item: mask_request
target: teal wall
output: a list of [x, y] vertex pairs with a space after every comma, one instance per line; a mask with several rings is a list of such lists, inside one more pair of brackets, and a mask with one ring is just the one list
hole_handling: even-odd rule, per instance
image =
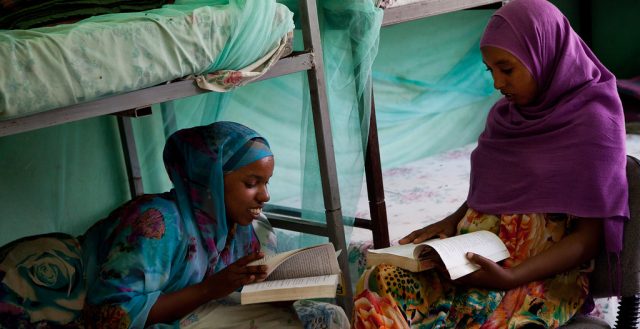
[[[551, 0], [555, 5], [568, 17], [573, 27], [579, 34], [583, 34], [590, 28], [592, 34], [591, 47], [600, 60], [619, 78], [628, 78], [640, 75], [640, 19], [640, 1], [634, 0], [619, 0], [613, 1], [591, 0]], [[591, 20], [590, 25], [580, 16], [581, 6], [591, 5]]]
[[118, 205], [130, 198], [123, 158], [123, 154], [118, 135], [115, 116], [102, 116], [0, 138], [0, 245], [27, 235], [54, 232], [64, 232], [72, 234], [81, 234], [93, 223], [105, 216]]

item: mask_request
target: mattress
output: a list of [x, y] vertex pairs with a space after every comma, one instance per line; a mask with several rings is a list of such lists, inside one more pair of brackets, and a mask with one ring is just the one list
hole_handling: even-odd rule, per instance
[[[231, 0], [229, 4], [216, 6], [188, 5], [170, 5], [148, 11], [97, 16], [72, 24], [26, 30], [0, 30], [0, 120], [14, 118], [152, 86], [183, 77], [196, 77], [199, 85], [209, 90], [223, 91], [242, 82], [242, 74], [230, 74], [229, 70], [266, 70], [275, 57], [284, 56], [294, 28], [292, 11], [274, 1], [256, 0]], [[209, 75], [220, 71], [225, 73], [221, 76]], [[259, 73], [249, 75], [254, 80]]]

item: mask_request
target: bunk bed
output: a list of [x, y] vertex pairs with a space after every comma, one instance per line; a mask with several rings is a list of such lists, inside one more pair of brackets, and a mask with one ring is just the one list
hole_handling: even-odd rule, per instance
[[[329, 237], [337, 250], [346, 250], [333, 144], [325, 85], [324, 69], [316, 0], [300, 0], [299, 4], [304, 50], [292, 52], [291, 42], [293, 26], [292, 14], [282, 5], [264, 24], [273, 25], [278, 35], [274, 44], [265, 45], [265, 50], [249, 62], [239, 54], [238, 60], [220, 66], [210, 49], [229, 52], [233, 50], [217, 48], [234, 42], [229, 35], [221, 36], [207, 35], [206, 24], [215, 21], [217, 13], [205, 9], [177, 12], [167, 16], [155, 15], [155, 11], [147, 11], [136, 16], [142, 23], [141, 31], [149, 32], [148, 39], [135, 37], [134, 20], [125, 19], [125, 25], [109, 25], [110, 16], [90, 18], [86, 33], [78, 37], [66, 26], [26, 31], [2, 33], [4, 48], [0, 48], [0, 58], [11, 58], [0, 67], [0, 76], [6, 77], [0, 84], [0, 137], [109, 114], [116, 115], [123, 149], [131, 196], [144, 194], [140, 167], [132, 125], [132, 118], [151, 114], [151, 105], [213, 91], [224, 91], [250, 83], [298, 72], [306, 72], [307, 76], [325, 209], [326, 224], [291, 217], [269, 218], [273, 227]], [[121, 49], [150, 57], [149, 48], [170, 50], [155, 63], [165, 75], [146, 72], [133, 61], [127, 64], [142, 76], [132, 82], [125, 79], [132, 77], [112, 68], [88, 77], [82, 75], [82, 67], [73, 67], [78, 63], [105, 65], [114, 58], [128, 59], [127, 54], [118, 53], [97, 64], [85, 58], [79, 60], [59, 48], [68, 42], [83, 48], [77, 52], [82, 56], [91, 51], [91, 46], [99, 47], [98, 36], [89, 33], [100, 33], [100, 25], [113, 29], [104, 33], [122, 43], [131, 42]], [[25, 82], [10, 77], [24, 77], [24, 72], [15, 71], [22, 65], [10, 65], [19, 62], [20, 51], [25, 49], [30, 56], [40, 56], [40, 67], [27, 63], [32, 75], [26, 77]], [[63, 86], [48, 85], [46, 66], [53, 58], [67, 64], [69, 71], [60, 70], [51, 74], [62, 78]], [[196, 40], [186, 46], [173, 44], [154, 45], [153, 33], [157, 33], [164, 42], [173, 42], [188, 38], [195, 25], [205, 28], [196, 32]], [[173, 65], [176, 59], [169, 53], [174, 49], [181, 49], [185, 55], [195, 52], [199, 64]], [[346, 284], [340, 301], [347, 315], [351, 313], [352, 287]], [[338, 258], [344, 276], [349, 277], [347, 254], [343, 252]], [[109, 84], [101, 85], [92, 90], [84, 84], [96, 85], [107, 79], [123, 82], [113, 86]], [[182, 26], [186, 34], [165, 36], [177, 26]], [[213, 46], [200, 44], [202, 35], [213, 40]], [[55, 32], [47, 36], [46, 31], [62, 31], [66, 36], [56, 40]], [[47, 45], [59, 53], [46, 53]], [[52, 96], [53, 101], [41, 103], [47, 96]], [[40, 36], [43, 44], [33, 44]], [[217, 17], [226, 23], [230, 17]], [[79, 81], [69, 81], [68, 77], [77, 77]]]

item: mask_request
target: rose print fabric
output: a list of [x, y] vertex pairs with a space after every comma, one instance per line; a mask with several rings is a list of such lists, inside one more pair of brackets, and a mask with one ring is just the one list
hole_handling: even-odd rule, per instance
[[[588, 266], [574, 269], [542, 281], [536, 281], [508, 291], [495, 291], [457, 286], [436, 271], [413, 273], [385, 264], [366, 270], [358, 283], [355, 300], [354, 328], [480, 328], [484, 329], [513, 328], [522, 328], [527, 325], [538, 326], [542, 328], [556, 328], [567, 321], [582, 308], [588, 294], [588, 273], [592, 268]], [[571, 231], [571, 219], [564, 215], [544, 214], [503, 215], [499, 216], [484, 214], [470, 209], [458, 225], [458, 235], [479, 230], [488, 230], [498, 234], [507, 246], [511, 256], [501, 264], [508, 268], [516, 266], [528, 258], [548, 249]]]
[[1, 248], [0, 255], [0, 328], [27, 328], [38, 327], [47, 323], [48, 327], [63, 326], [67, 328], [75, 328], [79, 326], [77, 320], [83, 308], [86, 292], [86, 287], [83, 277], [83, 269], [79, 242], [74, 237], [62, 234], [47, 234], [20, 239]]

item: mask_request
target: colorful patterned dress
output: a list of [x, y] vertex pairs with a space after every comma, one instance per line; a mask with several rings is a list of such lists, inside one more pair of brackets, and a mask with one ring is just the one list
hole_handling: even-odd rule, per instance
[[[567, 321], [582, 308], [588, 294], [588, 274], [591, 270], [591, 266], [583, 266], [557, 275], [545, 280], [533, 282], [508, 291], [497, 291], [457, 286], [436, 271], [413, 273], [385, 264], [366, 270], [356, 288], [354, 328], [525, 328], [556, 328]], [[501, 264], [508, 269], [549, 248], [572, 230], [571, 219], [564, 215], [544, 214], [503, 215], [499, 216], [484, 214], [470, 209], [458, 225], [458, 234], [487, 229], [497, 234], [505, 243], [511, 256]]]
[[[263, 249], [264, 243], [275, 242], [273, 232], [256, 232], [253, 225], [240, 225], [227, 215], [224, 188], [224, 175], [272, 154], [266, 140], [249, 128], [233, 122], [217, 122], [210, 125], [180, 130], [169, 137], [164, 153], [165, 166], [175, 188], [168, 193], [143, 195], [135, 198], [115, 210], [106, 218], [98, 222], [79, 238], [58, 234], [22, 239], [0, 248], [0, 328], [144, 328], [150, 311], [162, 294], [179, 291], [221, 271], [245, 255], [259, 251], [276, 250], [274, 245]], [[275, 328], [296, 327], [333, 329], [347, 327], [349, 322], [343, 310], [334, 305], [311, 301], [296, 301], [292, 308], [266, 304], [244, 307], [222, 298], [207, 303], [185, 317], [169, 323], [155, 324], [152, 328]], [[264, 229], [271, 226], [255, 225]], [[259, 236], [265, 237], [261, 244]]]

